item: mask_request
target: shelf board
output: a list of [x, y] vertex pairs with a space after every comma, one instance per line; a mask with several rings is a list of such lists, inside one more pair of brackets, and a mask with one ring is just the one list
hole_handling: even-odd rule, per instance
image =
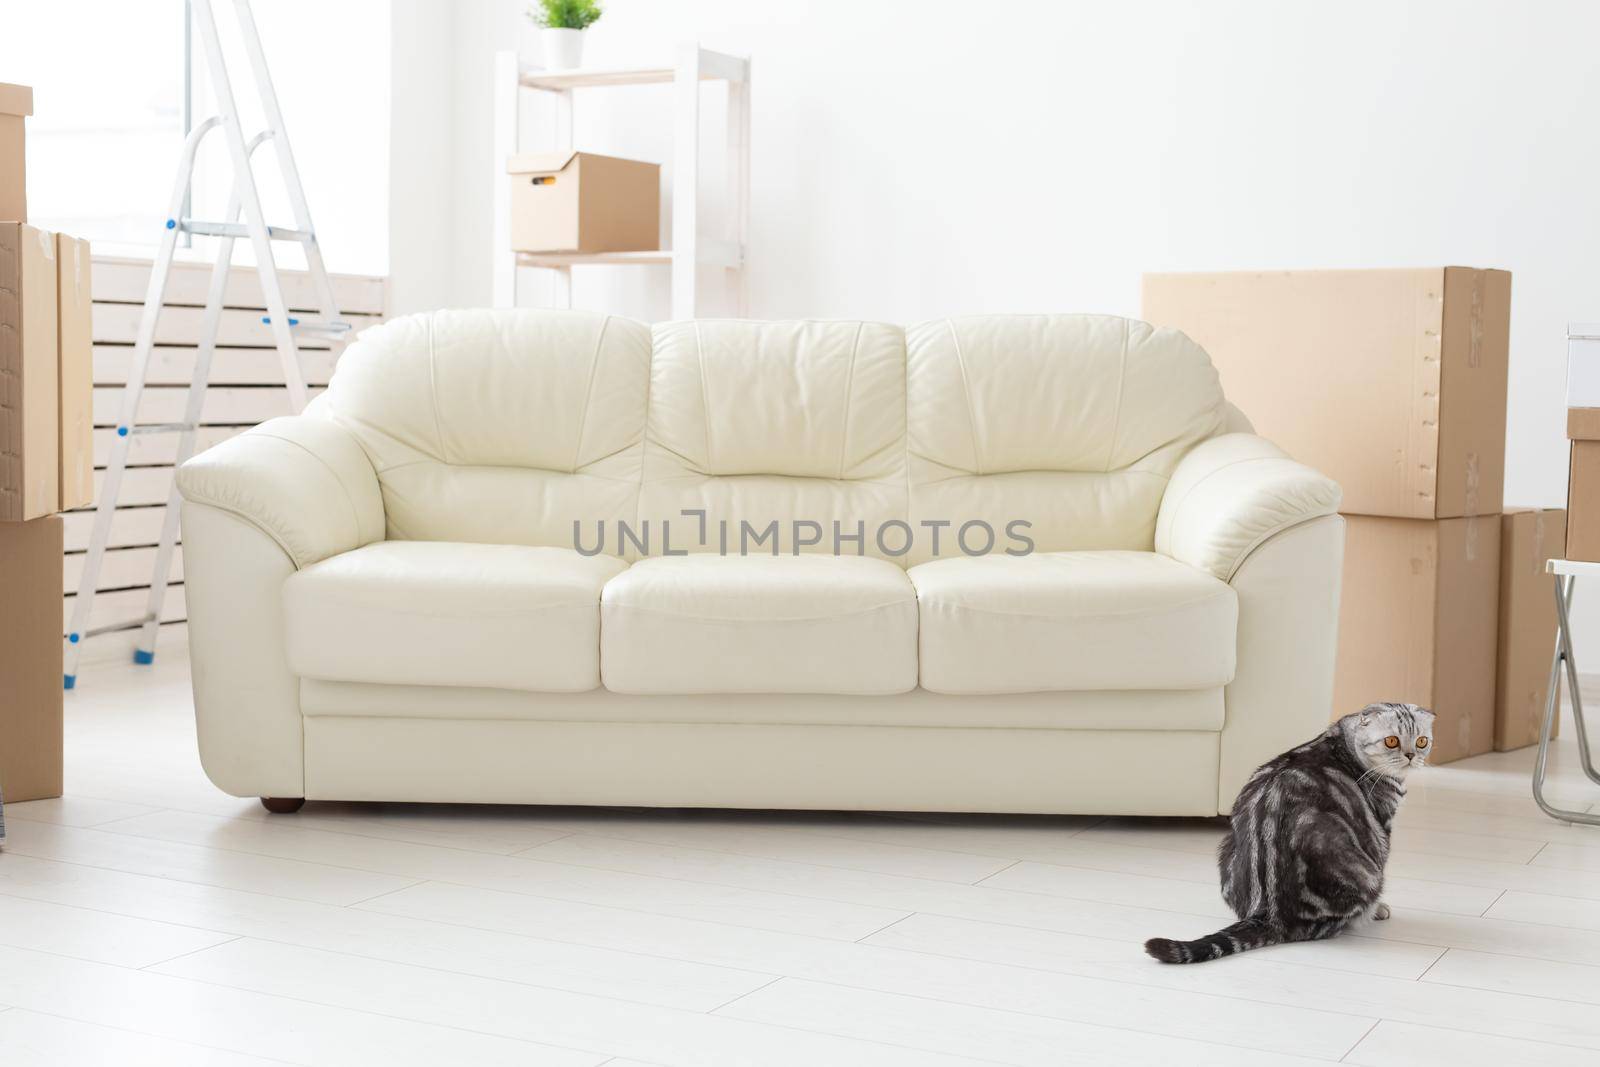
[[667, 83], [673, 81], [674, 71], [671, 67], [658, 68], [610, 69], [581, 69], [561, 71], [547, 71], [539, 68], [525, 69], [519, 72], [519, 83], [525, 87], [552, 91], [561, 91], [582, 87], [615, 86]]
[[[670, 264], [675, 257], [672, 250], [650, 250], [585, 253], [539, 253], [517, 252], [516, 259], [518, 266], [562, 269], [582, 265], [631, 265]], [[743, 258], [736, 249], [724, 242], [716, 241], [702, 241], [699, 259], [702, 264], [736, 269]]]
[[587, 253], [538, 253], [518, 252], [516, 256], [518, 265], [538, 267], [565, 267], [590, 264], [654, 264], [671, 263], [673, 255], [670, 250], [654, 250], [650, 251], [630, 251]]
[[[584, 68], [556, 71], [533, 68], [519, 69], [518, 81], [521, 86], [545, 91], [562, 92], [577, 88], [671, 83], [675, 76], [675, 68], [671, 66], [628, 68]], [[700, 53], [701, 80], [744, 81], [748, 74], [748, 60], [742, 57], [702, 49]]]

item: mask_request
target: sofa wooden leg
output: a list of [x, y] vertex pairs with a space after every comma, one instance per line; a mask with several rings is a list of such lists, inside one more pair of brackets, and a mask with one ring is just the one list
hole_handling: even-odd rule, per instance
[[268, 812], [275, 814], [290, 814], [296, 812], [302, 808], [305, 802], [304, 798], [261, 797], [261, 803]]

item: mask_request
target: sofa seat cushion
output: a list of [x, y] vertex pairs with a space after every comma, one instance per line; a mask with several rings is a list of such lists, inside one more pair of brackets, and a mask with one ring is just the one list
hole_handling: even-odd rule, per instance
[[739, 693], [888, 694], [909, 691], [917, 682], [917, 609], [913, 587], [900, 567], [879, 559], [833, 555], [729, 556], [702, 554], [643, 559], [605, 585], [602, 601], [601, 663], [604, 686], [615, 692], [649, 694]]
[[1054, 691], [1211, 688], [1231, 681], [1235, 668], [1237, 597], [1230, 586], [1207, 573], [1158, 554], [1132, 551], [1089, 551], [950, 558], [917, 565], [907, 572], [917, 591], [920, 610], [920, 677], [922, 686], [939, 693], [964, 694]]
[[288, 577], [283, 587], [288, 665], [298, 676], [339, 681], [571, 692], [595, 689], [599, 683], [599, 602], [604, 583], [626, 569], [625, 562], [610, 556], [588, 557], [564, 548], [415, 541], [384, 541], [323, 560]]

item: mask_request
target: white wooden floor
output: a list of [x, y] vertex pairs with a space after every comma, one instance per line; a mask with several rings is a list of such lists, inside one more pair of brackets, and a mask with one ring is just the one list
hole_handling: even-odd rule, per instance
[[[1413, 782], [1391, 866], [1392, 921], [1333, 942], [1273, 948], [1211, 965], [1163, 968], [1140, 953], [1144, 937], [1206, 934], [1230, 918], [1216, 891], [1216, 822], [1072, 818], [705, 813], [310, 804], [298, 816], [273, 817], [208, 785], [195, 758], [186, 662], [181, 649], [163, 648], [155, 668], [94, 667], [69, 701], [68, 798], [5, 807], [10, 838], [0, 856], [0, 1064], [616, 1065], [1175, 1064], [1253, 1065], [1282, 1063], [1591, 1065], [1600, 1063], [1600, 832], [1545, 819], [1527, 796], [1532, 749], [1426, 770]], [[1598, 802], [1565, 742], [1557, 760], [1557, 797], [1583, 809]]]

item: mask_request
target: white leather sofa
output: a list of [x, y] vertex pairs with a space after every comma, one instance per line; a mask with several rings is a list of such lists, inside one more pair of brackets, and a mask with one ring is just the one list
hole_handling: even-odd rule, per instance
[[1207, 354], [1180, 333], [1102, 316], [985, 316], [922, 323], [689, 321], [656, 325], [580, 312], [478, 310], [409, 316], [367, 331], [344, 353], [329, 390], [301, 416], [272, 420], [202, 453], [179, 471], [194, 688], [202, 763], [220, 789], [290, 811], [301, 798], [550, 804], [1209, 815], [1224, 812], [1254, 766], [1321, 729], [1329, 718], [1343, 539], [1338, 486], [1250, 433], [1225, 401]]

